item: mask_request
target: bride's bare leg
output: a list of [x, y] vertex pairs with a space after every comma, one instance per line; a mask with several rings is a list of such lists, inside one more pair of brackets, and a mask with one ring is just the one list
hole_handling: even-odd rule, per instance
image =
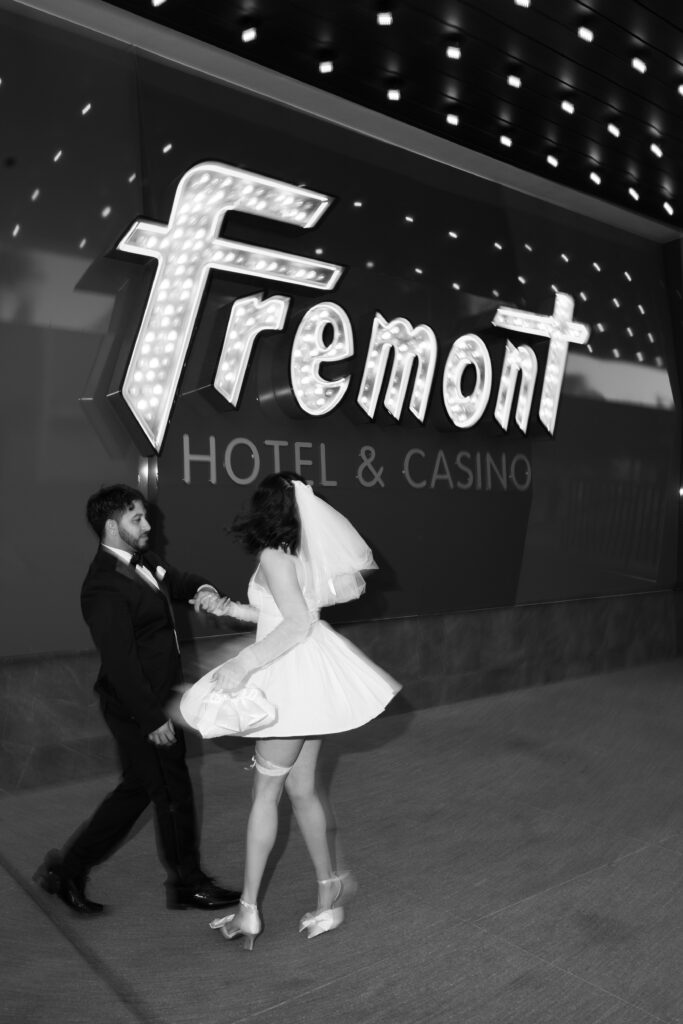
[[328, 909], [339, 895], [339, 885], [330, 884], [334, 870], [329, 847], [327, 831], [327, 817], [316, 787], [316, 766], [321, 744], [321, 739], [307, 739], [290, 771], [284, 786], [292, 803], [293, 810], [313, 864], [318, 882], [328, 884], [318, 884], [318, 906], [322, 909]]
[[252, 905], [256, 904], [265, 867], [276, 838], [278, 825], [278, 806], [287, 775], [296, 760], [303, 745], [303, 739], [257, 739], [255, 757], [256, 761], [251, 808], [247, 828], [245, 869], [242, 899]]

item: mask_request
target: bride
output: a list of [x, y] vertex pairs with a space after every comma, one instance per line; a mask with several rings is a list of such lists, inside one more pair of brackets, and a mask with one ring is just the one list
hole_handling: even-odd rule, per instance
[[231, 531], [258, 561], [248, 589], [248, 606], [223, 598], [214, 612], [257, 622], [256, 642], [199, 680], [183, 696], [179, 708], [186, 722], [206, 737], [230, 734], [255, 736], [253, 801], [248, 821], [243, 888], [238, 912], [210, 923], [229, 939], [244, 936], [244, 948], [251, 949], [262, 928], [258, 905], [261, 882], [278, 828], [278, 805], [284, 786], [313, 864], [317, 880], [317, 909], [303, 916], [299, 930], [313, 938], [342, 924], [344, 875], [335, 874], [327, 837], [326, 816], [316, 788], [316, 766], [323, 736], [356, 728], [379, 715], [401, 687], [319, 618], [319, 608], [359, 597], [366, 587], [361, 572], [376, 568], [370, 549], [348, 520], [315, 494], [298, 474], [285, 471], [264, 477], [253, 496], [247, 513], [236, 518]]

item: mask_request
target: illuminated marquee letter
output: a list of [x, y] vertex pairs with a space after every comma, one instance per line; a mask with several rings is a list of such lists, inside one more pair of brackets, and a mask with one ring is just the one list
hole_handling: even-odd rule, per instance
[[556, 293], [553, 315], [547, 316], [505, 307], [499, 307], [493, 321], [493, 325], [524, 333], [547, 337], [550, 341], [540, 401], [539, 418], [550, 434], [554, 432], [569, 343], [585, 345], [590, 338], [590, 330], [587, 325], [571, 321], [575, 302], [569, 294]]
[[532, 349], [525, 345], [516, 347], [507, 340], [505, 355], [494, 416], [505, 431], [508, 427], [517, 376], [521, 370], [522, 376], [516, 410], [515, 420], [522, 432], [526, 433], [531, 409], [531, 404], [537, 373], [537, 359]]
[[[491, 389], [492, 371], [490, 356], [481, 338], [474, 334], [467, 334], [456, 339], [447, 358], [443, 378], [443, 398], [447, 413], [456, 426], [464, 429], [475, 425], [482, 416], [489, 398]], [[463, 395], [461, 384], [463, 374], [468, 365], [472, 365], [476, 373], [476, 384], [470, 396]]]
[[234, 301], [225, 334], [224, 342], [214, 381], [214, 388], [234, 407], [238, 403], [254, 340], [259, 333], [266, 330], [279, 330], [283, 328], [290, 299], [282, 296], [274, 296], [264, 301], [258, 296], [249, 296]]
[[427, 325], [419, 325], [414, 328], [405, 318], [398, 318], [388, 322], [378, 312], [374, 318], [372, 332], [357, 401], [370, 418], [374, 418], [377, 404], [390, 351], [393, 349], [393, 360], [391, 377], [386, 392], [384, 406], [395, 419], [400, 419], [413, 362], [418, 359], [418, 368], [410, 403], [410, 410], [420, 421], [424, 420], [436, 363], [438, 346], [433, 331]]
[[168, 225], [137, 219], [117, 246], [121, 251], [157, 259], [156, 273], [123, 384], [122, 395], [154, 448], [160, 450], [210, 270], [220, 270], [323, 290], [333, 289], [342, 272], [342, 267], [291, 254], [220, 238], [219, 234], [225, 213], [234, 210], [306, 228], [312, 228], [330, 206], [330, 197], [222, 164], [201, 163], [187, 171], [178, 184]]
[[[308, 310], [301, 321], [294, 340], [290, 362], [291, 381], [295, 397], [300, 407], [310, 415], [321, 416], [335, 408], [346, 392], [349, 382], [349, 375], [333, 381], [327, 381], [319, 375], [318, 370], [321, 362], [334, 362], [353, 356], [354, 348], [352, 327], [347, 314], [341, 307], [333, 303], [320, 303]], [[326, 344], [323, 337], [326, 328], [332, 328], [333, 338]]]

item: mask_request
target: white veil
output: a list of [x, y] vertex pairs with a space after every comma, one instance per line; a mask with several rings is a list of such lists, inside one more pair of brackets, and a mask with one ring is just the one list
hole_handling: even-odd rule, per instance
[[296, 502], [301, 528], [301, 540], [299, 556], [304, 570], [303, 590], [306, 597], [320, 607], [351, 601], [359, 597], [365, 591], [365, 581], [360, 573], [378, 568], [369, 547], [348, 519], [315, 494], [310, 486], [300, 481], [293, 481]]

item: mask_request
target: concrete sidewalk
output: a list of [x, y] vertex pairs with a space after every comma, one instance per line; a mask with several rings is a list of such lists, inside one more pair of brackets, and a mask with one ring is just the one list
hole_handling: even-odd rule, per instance
[[[338, 1024], [434, 1024], [636, 1024], [683, 1021], [683, 661], [674, 661], [412, 713], [387, 716], [353, 734], [328, 739], [322, 773], [334, 805], [343, 857], [357, 875], [359, 890], [342, 929], [310, 941], [297, 933], [298, 918], [315, 905], [315, 878], [284, 799], [281, 832], [263, 900], [265, 930], [250, 955], [208, 928], [209, 914], [167, 912], [149, 819], [114, 857], [93, 874], [88, 892], [111, 907], [106, 917], [82, 920], [35, 886], [30, 877], [48, 847], [59, 846], [114, 782], [111, 776], [4, 797], [0, 802], [0, 890], [2, 894], [2, 1020], [16, 1024], [191, 1024]], [[243, 771], [252, 753], [248, 741], [213, 742], [206, 755], [191, 762], [202, 804], [205, 867], [222, 882], [239, 886], [251, 777]]]

